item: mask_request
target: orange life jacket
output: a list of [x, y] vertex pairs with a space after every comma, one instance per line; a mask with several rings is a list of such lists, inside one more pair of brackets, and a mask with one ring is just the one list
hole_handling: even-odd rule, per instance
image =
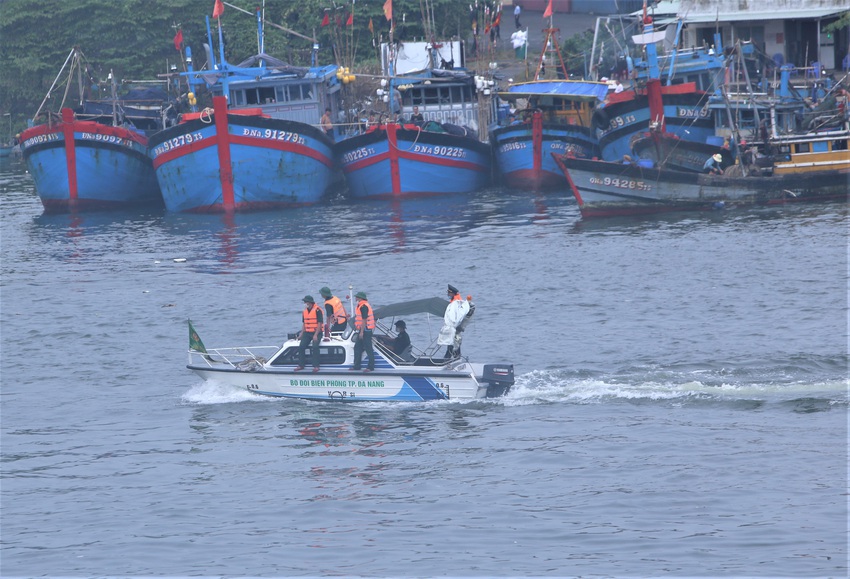
[[314, 333], [320, 326], [319, 316], [321, 311], [318, 306], [314, 304], [312, 310], [308, 310], [305, 306], [303, 313], [304, 331], [308, 333]]
[[338, 297], [334, 296], [330, 298], [325, 300], [325, 305], [331, 305], [333, 309], [333, 315], [335, 319], [335, 323], [340, 324], [345, 323], [348, 318], [347, 314], [341, 301]]
[[366, 329], [373, 330], [376, 326], [372, 308], [370, 304], [365, 300], [361, 300], [357, 305], [355, 309], [355, 327], [359, 330], [363, 328], [363, 323], [361, 307], [365, 306], [367, 307], [368, 315], [366, 321]]

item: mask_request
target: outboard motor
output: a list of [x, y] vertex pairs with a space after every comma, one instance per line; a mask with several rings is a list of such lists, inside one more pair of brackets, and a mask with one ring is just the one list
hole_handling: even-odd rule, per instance
[[507, 394], [514, 383], [514, 368], [512, 364], [486, 364], [483, 366], [482, 381], [487, 383], [487, 392], [486, 397], [489, 398], [501, 397]]

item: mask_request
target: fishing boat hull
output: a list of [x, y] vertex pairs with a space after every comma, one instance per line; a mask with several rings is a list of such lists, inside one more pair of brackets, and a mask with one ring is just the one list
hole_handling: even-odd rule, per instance
[[570, 154], [579, 158], [589, 158], [598, 157], [600, 153], [596, 140], [586, 127], [542, 123], [538, 126], [533, 122], [504, 126], [490, 133], [501, 183], [509, 187], [536, 191], [563, 188], [564, 183], [562, 174], [551, 154]]
[[86, 121], [76, 121], [71, 109], [63, 109], [61, 122], [54, 124], [39, 125], [21, 132], [21, 152], [46, 212], [61, 212], [112, 209], [149, 205], [162, 206], [162, 199], [152, 164], [147, 155], [147, 138], [133, 130]]
[[[650, 128], [650, 115], [649, 99], [644, 95], [635, 95], [631, 93], [620, 93], [616, 99], [612, 96], [612, 101], [604, 107], [596, 110], [592, 119], [592, 127], [597, 136], [602, 159], [606, 161], [620, 161], [626, 155], [632, 155], [631, 141], [635, 135], [645, 132]], [[704, 143], [715, 134], [714, 122], [707, 104], [707, 98], [703, 93], [688, 89], [689, 85], [662, 86], [663, 112], [667, 132], [685, 140]]]
[[648, 160], [652, 162], [652, 166], [663, 166], [668, 169], [695, 172], [703, 172], [706, 160], [716, 154], [720, 154], [722, 158], [719, 166], [724, 169], [734, 164], [734, 157], [730, 150], [714, 145], [681, 139], [669, 133], [662, 133], [651, 132], [637, 134], [632, 139], [631, 148], [640, 160]]
[[214, 97], [214, 110], [161, 132], [151, 138], [149, 152], [167, 211], [209, 213], [251, 211], [312, 205], [320, 201], [333, 179], [334, 167], [332, 144], [329, 138], [316, 128], [300, 122], [271, 118], [249, 110], [228, 112], [225, 97]]
[[655, 214], [676, 211], [707, 211], [739, 206], [775, 205], [796, 202], [826, 201], [837, 200], [847, 202], [850, 195], [850, 170], [828, 170], [817, 173], [800, 173], [788, 175], [734, 177], [643, 167], [636, 165], [577, 159], [559, 156], [555, 159], [565, 175], [570, 190], [577, 200], [583, 218]]
[[401, 198], [466, 193], [483, 188], [490, 182], [491, 160], [490, 146], [471, 137], [425, 131], [413, 126], [382, 125], [374, 130], [345, 140], [337, 144], [338, 153], [351, 197], [357, 199]]

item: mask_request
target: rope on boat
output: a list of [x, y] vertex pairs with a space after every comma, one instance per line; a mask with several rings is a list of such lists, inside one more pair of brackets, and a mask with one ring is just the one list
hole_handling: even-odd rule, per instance
[[213, 109], [209, 107], [205, 107], [201, 112], [198, 119], [207, 124], [212, 123], [212, 119]]

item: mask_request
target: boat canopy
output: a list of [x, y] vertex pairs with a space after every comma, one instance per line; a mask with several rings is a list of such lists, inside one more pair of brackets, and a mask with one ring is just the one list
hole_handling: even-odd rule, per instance
[[375, 309], [373, 313], [376, 318], [380, 319], [405, 315], [409, 315], [427, 313], [442, 317], [444, 315], [449, 302], [444, 299], [434, 297], [387, 305]]
[[267, 54], [261, 53], [250, 57], [235, 66], [239, 68], [251, 68], [260, 67], [262, 62], [269, 71], [279, 74], [290, 74], [303, 77], [311, 70], [307, 67], [301, 67], [292, 65]]
[[511, 85], [506, 92], [499, 92], [498, 96], [504, 100], [514, 100], [521, 98], [548, 96], [562, 97], [570, 100], [587, 101], [604, 101], [609, 89], [608, 83], [583, 81], [544, 81], [521, 83]]

